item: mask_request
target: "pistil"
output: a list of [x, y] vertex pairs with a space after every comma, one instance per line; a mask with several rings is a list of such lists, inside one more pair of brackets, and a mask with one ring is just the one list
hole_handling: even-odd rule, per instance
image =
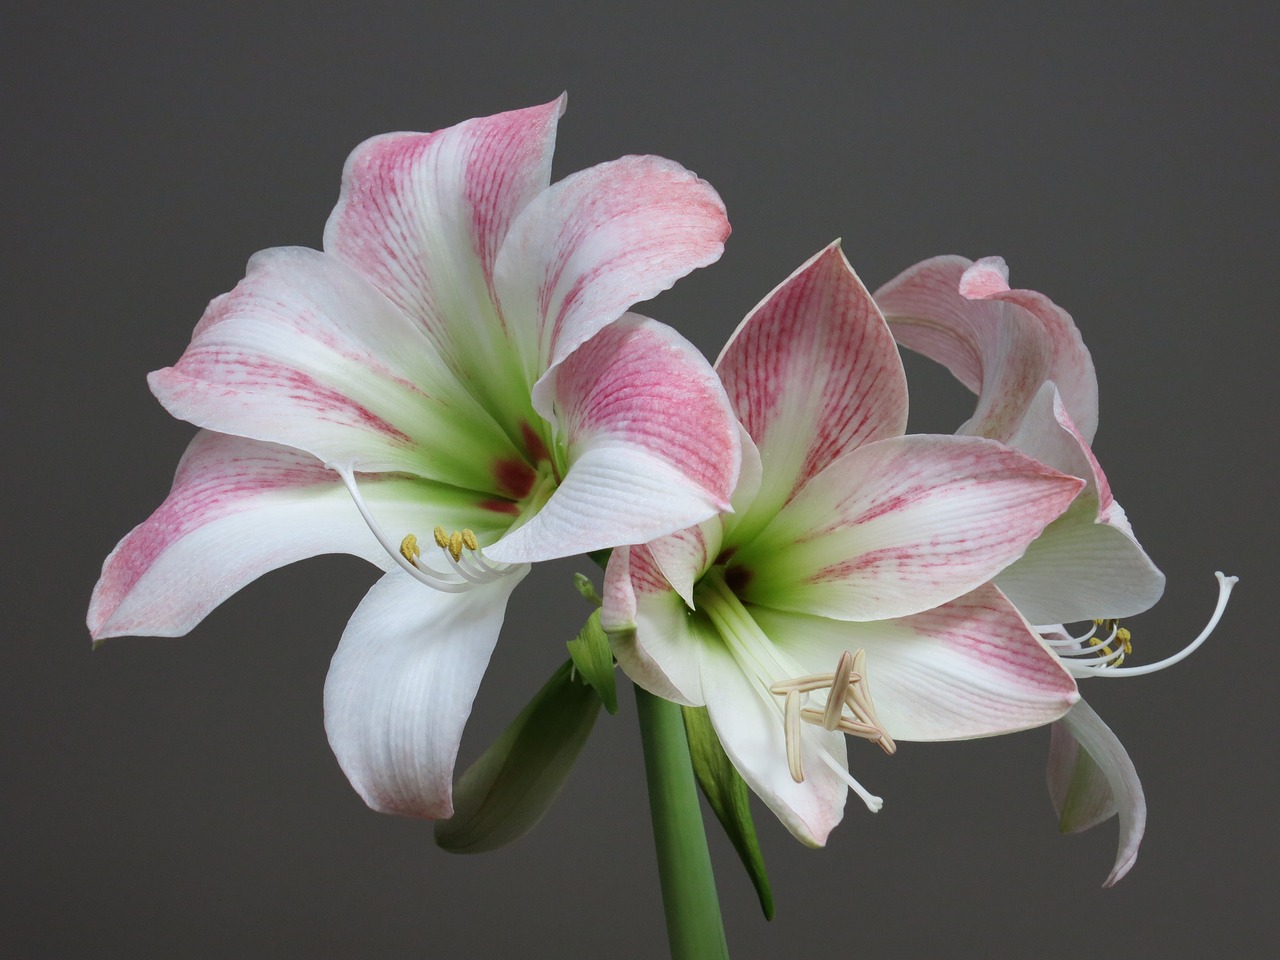
[[[1136, 666], [1119, 666], [1132, 652], [1131, 636], [1129, 630], [1120, 626], [1117, 619], [1095, 619], [1093, 630], [1079, 637], [1051, 635], [1049, 629], [1040, 629], [1045, 640], [1074, 677], [1130, 677], [1152, 673], [1174, 665], [1189, 656], [1210, 636], [1218, 624], [1226, 608], [1231, 592], [1239, 578], [1217, 571], [1215, 575], [1219, 582], [1219, 594], [1217, 603], [1209, 622], [1197, 637], [1180, 651], [1158, 662]], [[1098, 635], [1099, 630], [1110, 628], [1105, 640]]]

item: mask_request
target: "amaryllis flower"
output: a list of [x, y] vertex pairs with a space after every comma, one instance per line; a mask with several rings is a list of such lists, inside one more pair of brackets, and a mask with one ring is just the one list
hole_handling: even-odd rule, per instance
[[676, 163], [655, 157], [630, 156], [548, 183], [561, 100], [546, 105], [469, 121], [431, 134], [395, 133], [367, 140], [348, 159], [340, 199], [325, 228], [323, 252], [292, 247], [259, 252], [236, 289], [212, 301], [179, 363], [151, 375], [151, 388], [170, 412], [203, 428], [180, 465], [169, 499], [107, 558], [88, 616], [93, 637], [184, 634], [226, 597], [267, 570], [322, 552], [353, 552], [387, 571], [356, 610], [338, 646], [325, 688], [325, 725], [339, 762], [360, 794], [377, 810], [430, 817], [450, 816], [452, 770], [464, 722], [501, 626], [508, 595], [534, 561], [648, 540], [727, 509], [741, 459], [736, 425], [715, 372], [693, 347], [664, 325], [624, 311], [720, 256], [729, 225], [714, 190]]
[[997, 439], [1087, 483], [1078, 500], [998, 579], [998, 585], [1032, 623], [1045, 624], [1131, 616], [1152, 607], [1163, 591], [1164, 578], [1135, 539], [1131, 527], [1090, 447], [1098, 422], [1098, 388], [1092, 360], [1071, 317], [1040, 292], [1009, 289], [1007, 267], [1000, 257], [972, 261], [947, 255], [916, 264], [879, 289], [874, 296], [900, 343], [942, 364], [978, 396], [976, 410], [957, 433]]
[[[1129, 632], [1118, 620], [1145, 611], [1161, 597], [1165, 579], [1139, 544], [1090, 447], [1098, 422], [1098, 385], [1092, 361], [1072, 317], [1041, 293], [1010, 288], [1005, 260], [992, 256], [976, 261], [944, 255], [913, 265], [874, 294], [899, 342], [943, 364], [978, 396], [975, 412], [957, 433], [995, 438], [1086, 483], [1078, 499], [994, 583], [1035, 624], [1075, 678], [1136, 676], [1153, 672], [1183, 660], [1209, 636], [1222, 614], [1235, 579], [1219, 573], [1218, 605], [1206, 629], [1181, 651], [1159, 662], [1135, 667], [1122, 664], [1132, 650]], [[1135, 768], [1117, 737], [1083, 700], [1053, 727], [1048, 774], [1050, 791], [1064, 831], [1080, 832], [1119, 813], [1120, 837], [1117, 857], [1106, 886], [1116, 883], [1134, 863], [1145, 825], [1145, 801]], [[1093, 619], [1095, 628], [1075, 637], [1061, 624]]]
[[658, 696], [706, 708], [717, 735], [738, 771], [799, 839], [821, 845], [840, 817], [850, 787], [874, 810], [882, 803], [848, 774], [844, 734], [866, 739], [892, 753], [896, 741], [971, 738], [1044, 724], [1061, 716], [1077, 698], [1073, 680], [1013, 606], [988, 581], [1013, 561], [1073, 500], [1083, 484], [993, 441], [973, 437], [904, 436], [908, 399], [902, 365], [885, 320], [835, 244], [806, 263], [749, 314], [724, 350], [716, 366], [744, 430], [743, 479], [733, 497], [734, 512], [642, 546], [614, 551], [606, 575], [603, 623], [612, 631], [619, 663], [635, 681]]

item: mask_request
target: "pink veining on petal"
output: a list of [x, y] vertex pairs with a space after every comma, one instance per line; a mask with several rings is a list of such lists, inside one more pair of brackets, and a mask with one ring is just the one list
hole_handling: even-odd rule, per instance
[[493, 298], [493, 269], [498, 251], [516, 214], [548, 186], [556, 124], [565, 104], [562, 98], [540, 106], [474, 119], [431, 133], [394, 133], [373, 138], [356, 148], [347, 161], [340, 198], [325, 230], [325, 249], [351, 264], [424, 327], [442, 354], [452, 354], [446, 304], [451, 286], [467, 279]]
[[[336, 477], [311, 456], [284, 448], [205, 433], [197, 437], [178, 466], [171, 494], [149, 519], [126, 536], [104, 563], [102, 576], [95, 590], [89, 615], [89, 627], [94, 636], [100, 636], [123, 601], [162, 554], [193, 531], [253, 506], [254, 499], [277, 490], [296, 491], [312, 486], [337, 484]], [[116, 625], [124, 633], [130, 625]]]
[[907, 398], [905, 378], [893, 338], [874, 303], [835, 242], [811, 259], [774, 290], [744, 320], [715, 365], [739, 418], [765, 459], [765, 485], [777, 486], [779, 470], [787, 470], [787, 498], [833, 460], [868, 441], [901, 434], [906, 424]]
[[692, 483], [727, 508], [737, 478], [740, 460], [737, 431], [718, 380], [709, 366], [693, 363], [693, 348], [664, 326], [630, 315], [595, 335], [558, 368], [556, 389], [569, 448], [607, 438], [623, 441], [675, 466]]

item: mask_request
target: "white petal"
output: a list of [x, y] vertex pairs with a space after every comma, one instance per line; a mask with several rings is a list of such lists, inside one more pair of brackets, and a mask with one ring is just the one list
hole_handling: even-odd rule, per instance
[[787, 760], [782, 700], [769, 692], [763, 681], [746, 673], [719, 638], [700, 644], [702, 686], [709, 716], [726, 753], [742, 777], [797, 839], [811, 846], [823, 846], [830, 832], [842, 819], [848, 786], [818, 755], [823, 751], [842, 769], [847, 769], [844, 735], [807, 724], [802, 725], [804, 780], [798, 783], [792, 778]]
[[354, 787], [370, 807], [381, 812], [439, 819], [452, 815], [452, 774], [463, 729], [502, 624], [509, 594], [524, 575], [523, 571], [461, 594], [438, 593], [396, 569], [374, 585], [349, 622], [333, 658], [324, 691], [325, 726], [334, 754]]
[[[1146, 818], [1145, 796], [1135, 768], [1119, 739], [1092, 709], [1082, 700], [1077, 703], [1062, 721], [1066, 730], [1088, 754], [1106, 779], [1119, 817], [1119, 836], [1116, 860], [1104, 886], [1110, 887], [1124, 877], [1134, 864], [1145, 828]], [[1085, 829], [1092, 824], [1086, 823], [1078, 829]]]

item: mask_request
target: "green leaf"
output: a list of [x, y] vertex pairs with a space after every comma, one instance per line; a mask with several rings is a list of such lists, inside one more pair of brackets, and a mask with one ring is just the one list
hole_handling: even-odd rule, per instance
[[593, 689], [610, 714], [616, 714], [618, 708], [613, 657], [607, 637], [600, 624], [600, 612], [596, 609], [588, 618], [577, 638], [567, 643], [572, 662], [580, 678]]
[[541, 689], [508, 728], [459, 779], [454, 790], [454, 817], [435, 823], [436, 844], [453, 853], [477, 853], [495, 849], [517, 840], [536, 825], [559, 793], [597, 717], [601, 700], [590, 688], [573, 678], [574, 664], [567, 660]]
[[738, 854], [755, 888], [765, 919], [773, 920], [774, 906], [772, 894], [749, 806], [749, 789], [725, 753], [715, 733], [706, 708], [684, 706], [682, 711], [693, 767], [698, 783]]
[[598, 607], [602, 605], [603, 601], [596, 589], [594, 584], [588, 576], [579, 572], [575, 572], [573, 576], [575, 587], [584, 599]]

